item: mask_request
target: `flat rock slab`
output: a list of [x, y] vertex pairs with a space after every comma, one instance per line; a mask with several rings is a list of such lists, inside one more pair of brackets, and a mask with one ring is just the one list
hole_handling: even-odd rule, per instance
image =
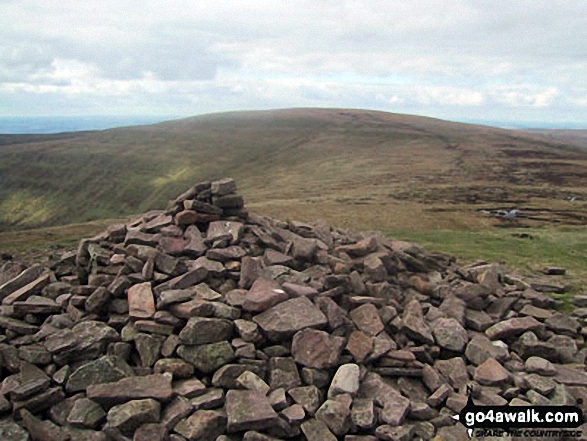
[[274, 341], [279, 341], [290, 337], [297, 332], [305, 328], [313, 328], [325, 326], [328, 322], [326, 317], [307, 297], [299, 297], [285, 301], [274, 306], [257, 316], [253, 317], [253, 321], [257, 323], [266, 334], [268, 338]]
[[9, 295], [21, 288], [36, 280], [41, 274], [44, 268], [39, 264], [34, 264], [29, 268], [23, 271], [19, 274], [11, 279], [0, 285], [0, 300], [3, 300]]
[[254, 312], [262, 312], [275, 305], [288, 299], [289, 297], [275, 281], [263, 279], [257, 279], [247, 293], [242, 308], [247, 311]]
[[529, 331], [537, 329], [544, 326], [533, 317], [527, 316], [528, 317], [514, 318], [499, 322], [487, 329], [485, 333], [490, 340], [494, 340], [512, 337], [523, 333]]
[[18, 334], [34, 334], [38, 331], [38, 327], [17, 319], [12, 318], [0, 315], [0, 328], [12, 331]]
[[226, 403], [225, 403], [227, 418], [227, 430], [232, 433], [245, 430], [262, 430], [274, 425], [278, 417], [265, 394], [259, 392], [248, 390], [229, 390], [226, 396]]
[[157, 423], [160, 418], [161, 405], [158, 401], [151, 399], [144, 399], [140, 400], [134, 400], [112, 407], [107, 414], [107, 419], [108, 425], [117, 429], [126, 434], [131, 434], [141, 425], [147, 423]]
[[562, 384], [569, 386], [582, 386], [587, 387], [587, 374], [586, 372], [558, 365], [556, 366], [557, 372], [555, 377], [556, 381]]
[[120, 403], [132, 400], [149, 398], [161, 401], [167, 401], [173, 396], [172, 381], [172, 376], [168, 374], [155, 374], [146, 376], [125, 378], [115, 382], [101, 384], [91, 385], [87, 388], [87, 397], [99, 403], [110, 404]]
[[11, 305], [15, 302], [28, 300], [27, 299], [32, 296], [41, 293], [42, 289], [50, 283], [51, 279], [50, 274], [44, 274], [39, 277], [26, 285], [18, 289], [5, 297], [2, 301], [2, 305]]

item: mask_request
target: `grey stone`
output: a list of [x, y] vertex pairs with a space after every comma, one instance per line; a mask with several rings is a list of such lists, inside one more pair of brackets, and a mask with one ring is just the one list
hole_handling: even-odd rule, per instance
[[68, 423], [74, 426], [81, 427], [96, 428], [106, 415], [106, 413], [98, 403], [86, 398], [82, 398], [76, 401], [67, 419]]
[[272, 426], [276, 421], [278, 417], [271, 405], [267, 397], [262, 393], [246, 390], [229, 390], [226, 396], [227, 431], [232, 433], [245, 430], [262, 430]]
[[157, 423], [160, 418], [160, 412], [161, 406], [159, 402], [153, 399], [144, 399], [140, 400], [133, 400], [113, 407], [108, 411], [107, 418], [107, 424], [111, 427], [117, 429], [126, 434], [131, 434], [141, 425], [147, 423]]
[[345, 343], [344, 338], [333, 336], [325, 332], [311, 329], [305, 329], [295, 334], [292, 344], [292, 353], [296, 362], [304, 366], [312, 368], [321, 369], [330, 368], [336, 366]]
[[82, 365], [71, 373], [66, 384], [66, 391], [70, 393], [87, 390], [88, 386], [95, 384], [115, 382], [123, 378], [133, 376], [134, 373], [131, 367], [123, 360], [114, 356], [104, 356], [96, 360], [92, 361]]
[[186, 345], [197, 345], [209, 343], [213, 343], [227, 340], [231, 337], [233, 328], [233, 323], [229, 320], [210, 318], [196, 317], [192, 317], [179, 334], [179, 337], [182, 343]]
[[196, 367], [200, 371], [204, 373], [211, 373], [222, 366], [231, 362], [235, 357], [233, 347], [226, 341], [196, 346], [187, 346], [183, 345], [179, 346], [177, 352], [179, 356]]
[[211, 410], [198, 410], [185, 420], [180, 421], [175, 427], [174, 430], [183, 436], [188, 440], [193, 441], [214, 441], [225, 432], [227, 418], [222, 412]]
[[359, 388], [360, 372], [359, 366], [355, 364], [344, 364], [338, 368], [334, 376], [328, 392], [328, 399], [340, 394], [349, 394], [353, 396], [356, 394]]
[[274, 341], [279, 341], [291, 336], [302, 329], [320, 327], [325, 325], [329, 322], [322, 312], [306, 297], [299, 297], [285, 301], [274, 306], [262, 313], [253, 317], [253, 321], [258, 324], [270, 339]]

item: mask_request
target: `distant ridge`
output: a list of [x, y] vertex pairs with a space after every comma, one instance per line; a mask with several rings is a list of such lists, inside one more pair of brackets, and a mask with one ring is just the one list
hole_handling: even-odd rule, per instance
[[49, 116], [45, 117], [0, 117], [0, 134], [56, 134], [73, 132], [103, 130], [118, 127], [151, 124], [172, 119], [172, 117], [154, 117], [138, 116], [134, 117], [114, 116]]
[[195, 182], [230, 175], [237, 179], [252, 211], [284, 218], [335, 220], [337, 225], [371, 228], [394, 227], [422, 222], [422, 227], [463, 226], [482, 221], [481, 209], [517, 209], [522, 205], [541, 210], [547, 208], [559, 222], [581, 222], [585, 207], [578, 205], [558, 207], [558, 203], [576, 194], [587, 200], [587, 152], [573, 143], [549, 139], [537, 134], [446, 121], [425, 117], [349, 109], [302, 109], [218, 113], [142, 126], [128, 127], [34, 140], [31, 136], [6, 138], [0, 150], [0, 228], [61, 224], [124, 216], [161, 206], [173, 195]]

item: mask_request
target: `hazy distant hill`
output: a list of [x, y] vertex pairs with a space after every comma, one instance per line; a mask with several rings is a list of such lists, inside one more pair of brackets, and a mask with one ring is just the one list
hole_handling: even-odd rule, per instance
[[369, 111], [322, 109], [292, 109], [288, 110], [243, 112], [207, 115], [148, 126], [124, 128], [62, 136], [57, 139], [20, 143], [16, 135], [13, 144], [0, 147], [0, 221], [3, 226], [69, 223], [99, 218], [110, 218], [164, 206], [167, 200], [196, 181], [227, 176], [235, 178], [250, 210], [261, 213], [312, 220], [321, 217], [340, 225], [383, 228], [400, 224], [433, 227], [468, 225], [472, 222], [485, 222], [480, 208], [527, 206], [570, 211], [572, 219], [584, 216], [584, 205], [565, 206], [570, 195], [582, 195], [582, 200], [587, 199], [587, 152], [566, 142], [561, 142], [522, 132], [449, 122], [428, 118]]
[[540, 135], [546, 138], [562, 142], [574, 144], [582, 146], [587, 148], [587, 130], [554, 130], [537, 129], [533, 130], [528, 130], [529, 133], [534, 134]]

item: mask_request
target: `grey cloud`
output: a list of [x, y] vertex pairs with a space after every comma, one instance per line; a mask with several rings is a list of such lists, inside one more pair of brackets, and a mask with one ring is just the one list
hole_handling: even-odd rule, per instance
[[[15, 96], [31, 103], [31, 109], [58, 107], [92, 113], [126, 106], [148, 113], [167, 108], [166, 113], [197, 113], [228, 109], [308, 105], [377, 108], [415, 113], [424, 108], [442, 117], [476, 114], [503, 114], [513, 108], [516, 115], [567, 115], [584, 110], [587, 63], [587, 3], [562, 0], [457, 0], [441, 2], [430, 0], [339, 0], [280, 2], [269, 0], [210, 0], [162, 2], [151, 0], [103, 0], [98, 2], [14, 0], [0, 3], [0, 14], [7, 22], [0, 32], [0, 99]], [[8, 112], [8, 104], [16, 101], [9, 99], [0, 104], [0, 112]]]

